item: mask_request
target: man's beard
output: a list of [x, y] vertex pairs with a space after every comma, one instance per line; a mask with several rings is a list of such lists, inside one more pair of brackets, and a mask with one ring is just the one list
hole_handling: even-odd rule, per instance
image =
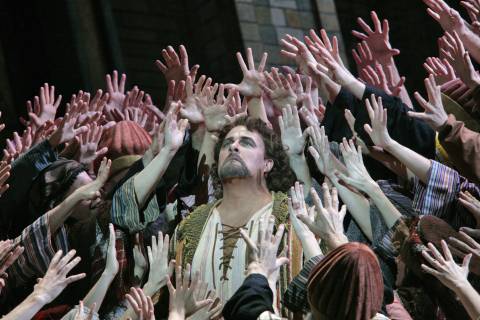
[[235, 155], [230, 155], [224, 162], [218, 173], [221, 181], [228, 180], [226, 179], [241, 178], [249, 177], [252, 175], [244, 162], [239, 156]]

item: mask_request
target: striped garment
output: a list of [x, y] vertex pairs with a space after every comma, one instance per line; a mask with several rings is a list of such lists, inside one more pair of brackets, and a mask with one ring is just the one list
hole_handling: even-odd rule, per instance
[[324, 256], [322, 254], [317, 256], [313, 257], [305, 263], [302, 269], [298, 275], [294, 277], [292, 281], [288, 285], [287, 289], [283, 295], [282, 301], [283, 305], [293, 312], [301, 312], [306, 313], [310, 311], [307, 296], [307, 284], [309, 276], [314, 266], [322, 260]]
[[457, 230], [462, 226], [466, 226], [476, 228], [476, 222], [473, 216], [457, 201], [459, 191], [468, 191], [478, 199], [480, 196], [480, 189], [478, 185], [470, 182], [465, 178], [459, 175], [458, 172], [438, 162], [431, 160], [432, 164], [428, 176], [427, 184], [425, 186], [417, 177], [415, 180], [413, 206], [419, 215], [434, 215], [444, 220]]
[[44, 214], [22, 231], [22, 234], [14, 240], [14, 244], [23, 246], [25, 248], [24, 252], [8, 270], [9, 279], [9, 283], [15, 286], [20, 286], [29, 282], [33, 279], [39, 278], [44, 276], [55, 253], [61, 249], [65, 254], [69, 249], [66, 231], [63, 225], [54, 235], [51, 234], [49, 226], [49, 214]]
[[111, 222], [115, 225], [127, 230], [131, 234], [141, 231], [150, 223], [155, 221], [160, 215], [160, 210], [155, 193], [153, 193], [145, 209], [143, 210], [139, 210], [138, 202], [136, 197], [134, 185], [134, 176], [125, 181], [121, 187], [117, 189], [113, 197], [111, 211], [110, 209], [111, 217]]

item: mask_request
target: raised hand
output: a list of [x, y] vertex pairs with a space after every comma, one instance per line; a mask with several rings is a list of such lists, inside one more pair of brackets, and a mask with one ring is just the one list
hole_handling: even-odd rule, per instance
[[374, 27], [374, 31], [362, 18], [358, 17], [357, 21], [361, 28], [363, 29], [364, 33], [353, 30], [352, 33], [353, 35], [361, 40], [366, 41], [372, 52], [373, 59], [377, 60], [381, 63], [386, 62], [392, 57], [399, 54], [401, 52], [397, 49], [393, 49], [390, 43], [389, 38], [389, 24], [387, 19], [384, 19], [381, 23], [375, 11], [371, 11], [371, 16]]
[[248, 64], [248, 69], [240, 52], [237, 52], [237, 59], [243, 74], [243, 78], [240, 84], [237, 85], [233, 84], [227, 84], [226, 87], [231, 89], [235, 89], [240, 92], [243, 96], [250, 98], [256, 97], [257, 98], [261, 97], [262, 90], [259, 84], [264, 81], [264, 77], [263, 72], [266, 64], [267, 56], [268, 56], [266, 52], [264, 52], [260, 61], [258, 68], [256, 70], [255, 67], [252, 49], [248, 47], [246, 51], [246, 56]]
[[388, 72], [388, 78], [381, 64], [376, 64], [374, 67], [368, 66], [361, 70], [360, 75], [361, 75], [361, 79], [365, 81], [369, 84], [382, 90], [389, 95], [399, 96], [401, 89], [403, 86], [405, 81], [405, 77], [401, 77], [401, 78], [395, 85], [393, 82], [393, 72], [391, 66], [388, 66], [387, 70]]
[[34, 108], [35, 112], [30, 112], [29, 116], [31, 120], [36, 127], [39, 127], [48, 121], [54, 121], [56, 113], [61, 101], [62, 97], [60, 94], [55, 100], [55, 86], [49, 86], [47, 82], [40, 89], [39, 97], [35, 96], [34, 101]]
[[205, 75], [202, 75], [195, 84], [190, 76], [187, 76], [185, 87], [186, 89], [186, 95], [185, 100], [180, 111], [180, 115], [184, 118], [188, 119], [191, 124], [196, 124], [204, 122], [204, 117], [202, 111], [202, 109], [197, 102], [197, 99], [205, 100], [201, 102], [206, 103], [207, 97], [207, 90], [210, 86], [212, 79], [210, 78], [207, 79]]
[[458, 200], [472, 215], [475, 219], [477, 224], [477, 228], [480, 228], [480, 201], [477, 199], [467, 191], [460, 191]]
[[425, 263], [420, 266], [424, 271], [432, 275], [448, 288], [452, 289], [461, 283], [468, 282], [467, 278], [469, 270], [469, 265], [471, 257], [471, 254], [465, 256], [462, 265], [457, 265], [453, 259], [452, 255], [445, 241], [441, 239], [441, 244], [443, 252], [443, 256], [431, 242], [428, 246], [430, 253], [425, 250], [422, 251], [422, 255], [429, 264], [428, 267]]
[[0, 241], [0, 276], [2, 276], [6, 271], [18, 258], [24, 251], [24, 247], [20, 246], [16, 246], [12, 240], [6, 240], [4, 241]]
[[137, 288], [131, 287], [130, 292], [131, 293], [124, 295], [137, 316], [137, 320], [155, 320], [154, 309], [153, 303], [150, 297], [145, 295], [141, 288]]
[[348, 184], [361, 191], [366, 192], [373, 187], [377, 186], [376, 182], [372, 179], [364, 165], [363, 160], [361, 147], [356, 148], [352, 140], [347, 141], [344, 137], [343, 141], [340, 145], [340, 150], [343, 156], [346, 167], [348, 172], [348, 176], [339, 172], [337, 175], [342, 180]]
[[111, 161], [104, 157], [98, 170], [97, 176], [95, 180], [75, 190], [74, 194], [79, 197], [79, 200], [92, 200], [101, 197], [100, 190], [108, 179], [111, 165]]
[[296, 106], [288, 106], [282, 109], [282, 116], [279, 116], [278, 121], [280, 129], [281, 135], [281, 140], [285, 150], [291, 156], [299, 155], [303, 155], [304, 149], [308, 132], [306, 129], [302, 134], [298, 112]]
[[172, 80], [168, 82], [167, 92], [164, 106], [163, 113], [166, 114], [171, 110], [172, 104], [173, 103], [179, 101], [184, 100], [185, 96], [185, 81], [176, 82]]
[[3, 160], [9, 163], [18, 158], [22, 154], [28, 151], [32, 145], [31, 127], [27, 127], [21, 138], [16, 131], [15, 133], [14, 131], [12, 139], [6, 139], [6, 147], [3, 152], [4, 156]]
[[147, 246], [147, 251], [148, 259], [150, 267], [148, 279], [148, 286], [152, 286], [155, 292], [161, 288], [166, 285], [166, 277], [171, 277], [173, 273], [174, 269], [175, 261], [173, 260], [169, 262], [168, 258], [169, 242], [169, 236], [167, 233], [163, 238], [163, 234], [159, 231], [158, 237], [152, 236], [152, 241], [151, 246]]
[[278, 251], [284, 232], [284, 226], [283, 224], [279, 226], [275, 234], [273, 233], [274, 225], [274, 216], [269, 216], [259, 221], [258, 235], [256, 243], [250, 238], [245, 230], [240, 229], [240, 234], [245, 241], [249, 249], [249, 263], [247, 271], [248, 274], [256, 273], [261, 274], [267, 278], [271, 287], [276, 284], [278, 276], [278, 271], [282, 265], [288, 263], [288, 258], [284, 257], [277, 257]]
[[299, 68], [301, 73], [305, 75], [309, 75], [308, 63], [316, 63], [316, 61], [312, 54], [305, 44], [298, 39], [288, 34], [286, 34], [284, 38], [280, 42], [283, 49], [280, 52], [282, 55], [295, 61]]
[[314, 159], [316, 163], [317, 167], [321, 173], [327, 176], [332, 176], [335, 170], [335, 167], [332, 159], [333, 155], [331, 154], [329, 141], [327, 136], [326, 136], [324, 127], [318, 128], [317, 126], [313, 126], [308, 128], [308, 132], [310, 136], [311, 145], [308, 149], [310, 153]]
[[79, 144], [79, 150], [78, 161], [83, 164], [88, 165], [94, 162], [97, 158], [102, 156], [108, 152], [108, 148], [104, 147], [98, 151], [98, 144], [102, 136], [103, 131], [103, 127], [96, 124], [97, 123], [92, 123], [89, 127], [88, 131], [78, 136]]
[[357, 70], [359, 71], [367, 67], [368, 66], [374, 66], [375, 64], [375, 59], [374, 59], [370, 48], [367, 42], [364, 40], [357, 44], [357, 49], [352, 49], [352, 54], [357, 66]]
[[270, 98], [274, 105], [276, 107], [280, 110], [290, 105], [296, 106], [297, 96], [292, 87], [287, 79], [289, 76], [291, 81], [291, 75], [284, 76], [284, 75], [278, 73], [278, 68], [271, 68], [271, 74], [264, 72], [265, 78], [266, 79], [265, 83], [260, 83], [261, 87]]
[[408, 111], [408, 115], [411, 117], [421, 119], [425, 121], [433, 129], [437, 131], [444, 125], [448, 118], [448, 116], [445, 111], [442, 103], [440, 86], [437, 86], [433, 75], [428, 76], [430, 77], [424, 80], [425, 85], [429, 100], [428, 102], [417, 92], [413, 93], [418, 103], [425, 109], [424, 113]]
[[447, 241], [450, 249], [453, 255], [461, 259], [464, 259], [466, 255], [471, 254], [470, 272], [480, 275], [480, 245], [478, 241], [480, 238], [480, 230], [476, 229], [466, 228], [465, 227], [460, 229], [460, 238], [450, 237]]
[[303, 222], [298, 219], [301, 215], [313, 221], [314, 219], [314, 207], [307, 209], [304, 199], [303, 185], [302, 187], [299, 182], [296, 182], [294, 187], [291, 187], [290, 194], [288, 201], [289, 217], [296, 234], [301, 241], [306, 260], [321, 254], [321, 251], [317, 240], [311, 231]]
[[116, 275], [118, 272], [119, 268], [119, 264], [117, 259], [116, 242], [116, 238], [114, 226], [111, 222], [109, 225], [109, 239], [107, 252], [106, 257], [106, 264], [104, 272], [104, 274], [106, 274], [113, 279]]
[[73, 114], [74, 112], [78, 112], [77, 126], [82, 126], [80, 125], [96, 122], [100, 119], [104, 108], [109, 100], [109, 94], [107, 93], [104, 94], [102, 90], [98, 89], [95, 95], [91, 100], [90, 93], [80, 90], [77, 95], [73, 94], [69, 104], [67, 102], [67, 113]]
[[435, 57], [428, 57], [423, 65], [427, 72], [435, 77], [436, 82], [441, 85], [452, 80], [456, 79], [455, 71], [452, 66], [447, 59], [442, 59]]
[[391, 145], [393, 141], [390, 136], [388, 132], [387, 125], [387, 111], [383, 107], [382, 101], [381, 97], [375, 98], [374, 94], [372, 94], [370, 100], [368, 99], [365, 100], [366, 107], [371, 121], [371, 125], [367, 124], [364, 125], [364, 129], [369, 135], [375, 145], [384, 149]]
[[93, 307], [91, 308], [89, 313], [87, 315], [84, 310], [84, 306], [83, 301], [79, 301], [79, 306], [75, 315], [73, 319], [74, 320], [91, 320], [93, 319], [94, 311], [95, 308]]
[[336, 188], [332, 188], [332, 191], [330, 192], [326, 183], [322, 184], [323, 196], [323, 205], [314, 188], [311, 189], [311, 193], [315, 208], [315, 215], [313, 219], [309, 216], [305, 215], [300, 215], [299, 218], [314, 234], [324, 240], [330, 250], [332, 250], [341, 245], [348, 242], [348, 240], [344, 234], [343, 221], [346, 211], [346, 207], [344, 204], [339, 211], [338, 207], [339, 204], [337, 192]]
[[475, 70], [470, 58], [469, 53], [465, 49], [461, 40], [457, 33], [455, 31], [451, 34], [447, 32], [445, 34], [445, 40], [447, 44], [447, 50], [441, 49], [447, 60], [449, 61], [460, 78], [468, 87], [472, 89], [479, 85], [480, 85], [480, 77]]
[[115, 108], [122, 112], [123, 108], [123, 102], [125, 98], [125, 92], [126, 74], [122, 74], [119, 81], [118, 77], [118, 73], [115, 69], [112, 76], [109, 74], [106, 75], [106, 83], [107, 89], [109, 96], [109, 100], [107, 104], [107, 111]]
[[224, 306], [219, 298], [216, 298], [216, 294], [214, 290], [211, 290], [208, 295], [201, 295], [198, 299], [204, 298], [212, 300], [214, 302], [199, 310], [190, 316], [185, 319], [189, 320], [203, 320], [218, 319], [221, 315]]
[[72, 116], [68, 113], [66, 113], [56, 129], [49, 139], [50, 144], [54, 148], [63, 143], [70, 141], [78, 135], [87, 132], [88, 128], [87, 126], [82, 126], [78, 128], [75, 128], [75, 124], [77, 121], [76, 117]]
[[480, 1], [478, 0], [467, 0], [465, 1], [461, 1], [460, 3], [466, 10], [468, 14], [472, 24], [476, 22], [479, 22], [480, 14]]
[[338, 49], [338, 41], [335, 35], [333, 36], [331, 44], [324, 28], [320, 31], [322, 38], [318, 37], [312, 29], [310, 32], [313, 40], [311, 40], [307, 37], [305, 38], [310, 49], [314, 55], [318, 63], [323, 66], [322, 71], [324, 74], [327, 70], [330, 78], [341, 86], [348, 85], [358, 80], [345, 68], [340, 56]]
[[177, 116], [175, 112], [170, 112], [167, 116], [165, 125], [164, 136], [164, 147], [168, 148], [169, 151], [173, 151], [175, 152], [180, 148], [183, 143], [184, 138], [185, 134], [188, 124], [188, 120], [182, 119], [177, 121]]
[[199, 66], [200, 65], [195, 65], [190, 69], [189, 65], [188, 56], [187, 52], [184, 45], [180, 45], [179, 48], [180, 58], [178, 55], [173, 48], [174, 47], [169, 46], [161, 52], [164, 59], [166, 63], [162, 63], [160, 60], [156, 60], [155, 64], [158, 68], [164, 75], [167, 82], [174, 81], [178, 84], [181, 80], [185, 81], [189, 75], [194, 82]]
[[220, 84], [218, 87], [218, 92], [216, 95], [217, 86], [206, 89], [205, 94], [202, 98], [198, 97], [195, 99], [202, 110], [207, 131], [212, 132], [217, 132], [222, 130], [225, 126], [229, 124], [228, 112], [229, 106], [234, 100], [236, 92], [234, 89], [230, 89], [226, 98], [225, 99], [224, 93], [226, 85]]
[[427, 13], [438, 22], [444, 31], [451, 32], [455, 31], [460, 32], [467, 27], [465, 22], [458, 12], [454, 9], [450, 7], [442, 0], [422, 0], [427, 6]]
[[190, 275], [191, 271], [188, 263], [182, 279], [182, 266], [177, 266], [175, 271], [176, 281], [175, 288], [168, 277], [166, 278], [167, 282], [167, 286], [170, 294], [169, 317], [170, 320], [183, 319], [190, 313], [187, 312], [194, 312], [212, 303], [213, 301], [208, 299], [199, 301], [195, 299], [197, 296], [196, 291], [199, 287], [199, 274], [194, 275], [191, 284], [190, 281]]
[[76, 251], [72, 250], [62, 257], [63, 253], [60, 249], [52, 259], [48, 269], [46, 273], [35, 286], [33, 293], [43, 304], [47, 304], [53, 301], [69, 284], [84, 278], [86, 275], [85, 273], [69, 276], [66, 275], [80, 262], [81, 258], [79, 257], [74, 258]]

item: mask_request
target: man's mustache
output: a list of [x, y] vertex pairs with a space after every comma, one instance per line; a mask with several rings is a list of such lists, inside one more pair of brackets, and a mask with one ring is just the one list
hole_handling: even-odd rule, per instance
[[243, 160], [239, 155], [235, 153], [231, 153], [226, 159], [225, 162], [232, 160], [235, 160], [239, 162], [244, 166], [246, 166], [244, 161]]

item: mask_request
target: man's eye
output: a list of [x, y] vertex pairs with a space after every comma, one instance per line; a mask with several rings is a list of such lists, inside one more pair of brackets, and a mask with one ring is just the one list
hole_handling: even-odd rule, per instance
[[241, 144], [248, 146], [252, 146], [254, 145], [250, 142], [252, 141], [244, 140], [240, 142], [242, 143]]
[[222, 144], [222, 148], [224, 148], [228, 147], [231, 143], [230, 141], [224, 141]]

